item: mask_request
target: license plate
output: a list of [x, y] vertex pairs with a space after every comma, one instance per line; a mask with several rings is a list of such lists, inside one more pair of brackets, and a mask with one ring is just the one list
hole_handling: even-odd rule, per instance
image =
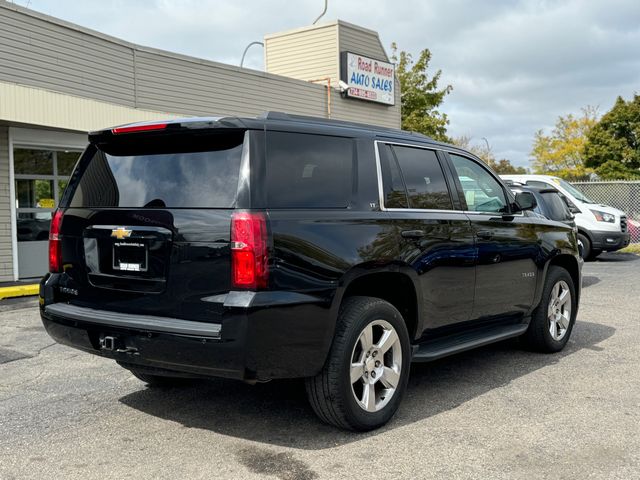
[[133, 272], [146, 272], [148, 268], [148, 249], [146, 244], [138, 242], [117, 242], [113, 244], [113, 269], [115, 270]]

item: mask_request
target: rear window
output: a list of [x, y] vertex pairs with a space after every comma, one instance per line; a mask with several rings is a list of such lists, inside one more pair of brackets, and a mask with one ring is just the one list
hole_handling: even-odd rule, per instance
[[244, 131], [223, 134], [153, 137], [133, 136], [123, 139], [115, 139], [113, 144], [92, 146], [87, 151], [74, 177], [80, 180], [75, 182], [69, 207], [173, 208], [230, 208], [235, 206], [243, 145]]
[[562, 221], [567, 220], [571, 218], [571, 214], [565, 202], [560, 195], [556, 192], [543, 192], [541, 194], [548, 208], [550, 218], [553, 220]]
[[529, 181], [526, 181], [525, 185], [533, 187], [545, 188], [549, 188], [551, 186], [549, 183], [541, 181], [531, 180], [527, 180]]
[[343, 208], [348, 206], [352, 190], [352, 171], [354, 155], [353, 139], [348, 138], [296, 133], [268, 132], [267, 137], [266, 157], [267, 201], [270, 208]]

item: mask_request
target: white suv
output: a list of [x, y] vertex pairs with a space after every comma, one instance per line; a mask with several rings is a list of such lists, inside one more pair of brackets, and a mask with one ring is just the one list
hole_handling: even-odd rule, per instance
[[590, 199], [568, 182], [558, 177], [545, 175], [500, 175], [503, 180], [519, 183], [523, 185], [554, 188], [564, 195], [574, 216], [578, 231], [578, 241], [581, 254], [585, 259], [594, 258], [603, 251], [614, 251], [625, 247], [629, 244], [630, 238], [627, 228], [627, 218], [624, 212], [608, 205], [598, 204]]

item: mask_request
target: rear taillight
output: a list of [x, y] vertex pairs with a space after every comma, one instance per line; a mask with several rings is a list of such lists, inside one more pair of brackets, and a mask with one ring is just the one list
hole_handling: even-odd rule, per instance
[[112, 131], [113, 134], [119, 134], [141, 132], [159, 130], [166, 129], [168, 123], [152, 123], [150, 124], [142, 124], [119, 127], [113, 128]]
[[231, 248], [232, 284], [233, 288], [252, 289], [266, 288], [268, 277], [268, 251], [266, 218], [264, 214], [260, 213], [239, 212], [232, 215], [231, 226]]
[[62, 272], [62, 251], [60, 231], [63, 217], [63, 210], [56, 210], [51, 220], [49, 236], [49, 271], [52, 273], [58, 273]]

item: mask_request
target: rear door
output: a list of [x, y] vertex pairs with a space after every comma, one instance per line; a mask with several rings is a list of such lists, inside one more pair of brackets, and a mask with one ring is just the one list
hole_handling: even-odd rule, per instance
[[510, 199], [504, 187], [490, 171], [480, 162], [468, 157], [449, 153], [450, 165], [460, 192], [460, 199], [470, 220], [477, 247], [477, 259], [475, 297], [472, 318], [477, 319], [510, 316], [520, 316], [530, 308], [533, 302], [539, 268], [535, 260], [541, 258], [536, 223], [522, 213], [510, 214]]
[[471, 315], [475, 283], [475, 252], [473, 235], [468, 217], [461, 211], [458, 199], [450, 193], [452, 187], [445, 178], [438, 151], [417, 146], [377, 142], [382, 182], [382, 207], [387, 210], [398, 250], [397, 257], [403, 263], [408, 264], [417, 272], [422, 293], [421, 317], [425, 319], [424, 332], [466, 321]]
[[197, 320], [207, 319], [218, 313], [216, 304], [206, 300], [230, 290], [230, 221], [233, 210], [237, 205], [243, 152], [248, 148], [250, 134], [242, 131], [220, 129], [181, 133], [141, 133], [125, 134], [88, 147], [70, 181], [70, 186], [62, 202], [65, 212], [62, 224], [64, 270], [68, 277], [69, 292], [78, 292], [68, 300], [79, 305], [125, 312], [155, 314]]

